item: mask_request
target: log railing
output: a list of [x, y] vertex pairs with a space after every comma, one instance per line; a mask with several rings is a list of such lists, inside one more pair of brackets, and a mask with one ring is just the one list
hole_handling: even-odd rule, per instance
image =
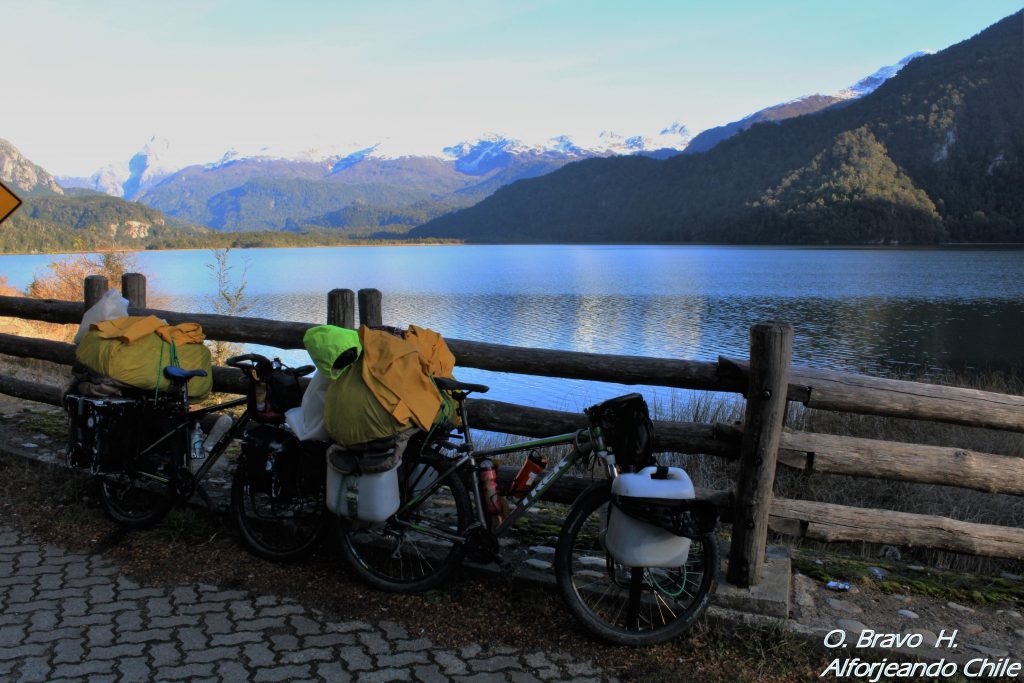
[[[765, 323], [751, 329], [751, 359], [710, 362], [533, 349], [447, 338], [460, 366], [500, 372], [737, 393], [748, 398], [743, 425], [704, 424], [669, 421], [656, 421], [656, 446], [658, 451], [707, 455], [740, 461], [740, 474], [734, 491], [699, 491], [699, 495], [715, 501], [733, 527], [728, 579], [739, 585], [757, 584], [768, 531], [826, 541], [857, 541], [916, 546], [994, 557], [1024, 559], [1024, 529], [969, 523], [942, 517], [778, 498], [773, 493], [776, 463], [808, 473], [830, 473], [960, 487], [993, 493], [1024, 495], [1024, 459], [952, 448], [783, 430], [787, 401], [817, 409], [1024, 432], [1024, 397], [791, 366], [788, 358], [793, 330], [783, 323]], [[147, 309], [145, 279], [139, 274], [126, 274], [121, 284], [133, 314], [152, 314], [172, 322], [198, 321], [209, 339], [299, 350], [308, 323]], [[533, 438], [584, 426], [583, 415], [480, 399], [470, 401], [474, 427]], [[107, 290], [106, 278], [91, 275], [84, 283], [83, 303], [0, 296], [0, 316], [77, 325], [86, 309]], [[328, 322], [345, 326], [383, 323], [380, 291], [336, 289], [328, 294]], [[74, 362], [74, 346], [62, 342], [0, 334], [0, 354], [44, 360], [66, 365]], [[0, 393], [46, 403], [59, 404], [61, 389], [0, 375]], [[214, 389], [221, 392], [244, 393], [245, 383], [239, 370], [217, 366], [214, 370]], [[555, 500], [570, 501], [585, 483], [566, 479], [548, 493]]]

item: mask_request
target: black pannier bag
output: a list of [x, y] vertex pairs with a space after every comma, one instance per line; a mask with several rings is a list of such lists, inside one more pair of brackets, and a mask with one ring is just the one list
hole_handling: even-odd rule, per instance
[[277, 424], [284, 422], [286, 412], [301, 405], [303, 390], [299, 382], [299, 376], [292, 368], [260, 368], [256, 375], [250, 375], [250, 388], [248, 394], [248, 409], [251, 416], [258, 422]]
[[654, 429], [646, 402], [640, 394], [632, 393], [611, 399], [587, 408], [585, 412], [590, 419], [592, 426], [600, 428], [606, 445], [615, 456], [616, 463], [623, 472], [636, 472], [645, 467], [655, 464], [653, 453]]
[[299, 441], [292, 432], [284, 428], [261, 423], [246, 430], [240, 442], [249, 481], [253, 483], [255, 490], [269, 492], [273, 499], [313, 495], [322, 484], [325, 474], [324, 460], [328, 443], [311, 441]]
[[95, 472], [115, 472], [120, 470], [125, 459], [134, 456], [140, 447], [142, 427], [145, 423], [144, 404], [143, 400], [120, 398], [97, 398], [69, 394], [64, 397], [64, 406], [69, 418], [69, 440], [67, 454], [68, 462], [72, 467], [88, 468]]

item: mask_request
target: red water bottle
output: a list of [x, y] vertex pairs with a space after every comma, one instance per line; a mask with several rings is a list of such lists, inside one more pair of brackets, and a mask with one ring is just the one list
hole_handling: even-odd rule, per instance
[[524, 462], [520, 470], [517, 474], [512, 484], [511, 490], [511, 494], [516, 497], [521, 498], [526, 495], [539, 475], [547, 466], [547, 459], [533, 451]]
[[504, 508], [503, 501], [497, 487], [497, 475], [493, 462], [487, 458], [479, 463], [479, 474], [481, 493], [483, 499], [484, 511], [494, 524], [500, 524], [504, 517]]

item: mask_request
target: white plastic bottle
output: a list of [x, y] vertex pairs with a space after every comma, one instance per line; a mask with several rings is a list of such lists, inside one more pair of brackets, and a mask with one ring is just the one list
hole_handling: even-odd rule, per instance
[[203, 447], [203, 431], [198, 423], [194, 425], [194, 426], [191, 436], [190, 447], [192, 459], [205, 459], [206, 453]]
[[233, 423], [233, 419], [230, 415], [224, 414], [219, 417], [212, 427], [202, 446], [205, 455], [209, 455], [225, 433], [229, 430]]

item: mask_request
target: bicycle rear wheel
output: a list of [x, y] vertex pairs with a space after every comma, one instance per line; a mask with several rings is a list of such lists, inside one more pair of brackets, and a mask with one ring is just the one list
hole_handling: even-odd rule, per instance
[[142, 529], [152, 526], [165, 516], [175, 502], [174, 485], [166, 458], [158, 454], [146, 456], [139, 455], [125, 459], [123, 468], [117, 472], [97, 474], [100, 484], [100, 498], [105, 511], [116, 523], [129, 528]]
[[428, 590], [439, 584], [462, 562], [466, 552], [465, 544], [442, 535], [463, 536], [472, 521], [472, 506], [464, 482], [458, 472], [448, 477], [438, 489], [413, 505], [405, 507], [410, 500], [414, 500], [443, 473], [445, 467], [441, 462], [411, 461], [401, 465], [399, 487], [403, 509], [382, 524], [365, 523], [338, 516], [337, 530], [345, 563], [361, 578], [374, 587], [393, 593], [414, 593]]
[[299, 479], [284, 484], [267, 475], [259, 477], [244, 463], [239, 463], [232, 481], [231, 499], [233, 513], [243, 540], [248, 549], [258, 556], [275, 561], [286, 561], [301, 558], [313, 550], [322, 539], [327, 528], [328, 516], [324, 501], [324, 483], [322, 479], [306, 481]]
[[673, 568], [629, 568], [618, 563], [605, 551], [602, 535], [605, 529], [611, 495], [610, 481], [597, 484], [582, 494], [571, 510], [559, 537], [555, 558], [556, 579], [563, 598], [570, 611], [596, 636], [611, 643], [626, 645], [649, 645], [669, 640], [690, 628], [706, 609], [715, 586], [718, 563], [717, 541], [712, 533], [692, 540], [686, 564]]

